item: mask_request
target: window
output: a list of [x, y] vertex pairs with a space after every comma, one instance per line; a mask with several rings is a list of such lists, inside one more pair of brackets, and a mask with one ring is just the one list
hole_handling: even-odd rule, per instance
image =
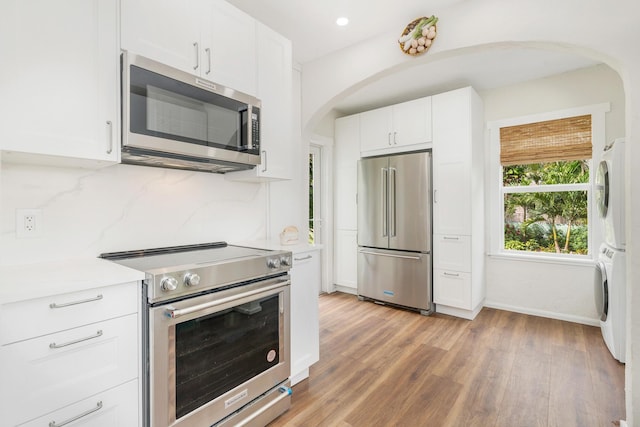
[[550, 120], [499, 127], [502, 215], [502, 251], [506, 252], [575, 255], [588, 255], [590, 246], [589, 222], [591, 206], [591, 190], [590, 169], [592, 153], [592, 116], [588, 114]]

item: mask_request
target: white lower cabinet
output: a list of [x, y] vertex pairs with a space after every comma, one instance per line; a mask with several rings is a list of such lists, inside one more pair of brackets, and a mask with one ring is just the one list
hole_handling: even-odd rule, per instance
[[308, 377], [310, 366], [319, 360], [319, 327], [318, 298], [321, 276], [320, 251], [316, 249], [311, 251], [293, 253], [293, 265], [291, 271], [291, 380], [292, 385]]
[[357, 293], [357, 259], [358, 253], [357, 234], [357, 230], [337, 230], [335, 238], [335, 284], [338, 290], [354, 294]]
[[[80, 417], [73, 425], [102, 426], [134, 426], [138, 424], [138, 378], [140, 369], [138, 309], [140, 302], [138, 282], [123, 284], [0, 305], [1, 326], [0, 331], [0, 366], [3, 370], [0, 385], [0, 410], [3, 426], [30, 425], [62, 425], [66, 421]], [[115, 392], [122, 388], [123, 393]]]
[[470, 236], [456, 235], [433, 235], [434, 251], [434, 264], [440, 269], [450, 270], [464, 272], [471, 272], [471, 240]]
[[75, 427], [138, 427], [138, 380], [133, 380], [116, 387], [105, 391], [21, 425], [20, 427], [35, 427], [68, 425]]
[[470, 273], [434, 269], [434, 295], [435, 303], [466, 310], [470, 309], [471, 303], [471, 298]]

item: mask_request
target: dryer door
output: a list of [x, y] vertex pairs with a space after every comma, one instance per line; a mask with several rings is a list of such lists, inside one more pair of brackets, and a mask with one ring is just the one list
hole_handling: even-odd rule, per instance
[[607, 162], [604, 160], [599, 163], [595, 178], [595, 199], [600, 218], [606, 218], [609, 205], [609, 170]]
[[599, 260], [596, 265], [596, 270], [594, 280], [594, 290], [596, 309], [601, 321], [606, 321], [608, 316], [609, 300], [608, 282], [605, 263]]

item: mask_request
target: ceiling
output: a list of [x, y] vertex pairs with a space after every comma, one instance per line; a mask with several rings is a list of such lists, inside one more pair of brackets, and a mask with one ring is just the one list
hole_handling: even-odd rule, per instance
[[[318, 1], [298, 0], [226, 0], [288, 38], [292, 41], [294, 61], [303, 64], [346, 47], [356, 44], [372, 36], [392, 31], [420, 16], [437, 14], [437, 10], [468, 0], [430, 0], [427, 6], [425, 0], [331, 0]], [[475, 53], [436, 61], [406, 69], [376, 81], [341, 100], [334, 108], [343, 114], [350, 114], [381, 106], [429, 95], [469, 85], [481, 91], [544, 77], [598, 64], [576, 54], [536, 49], [519, 46]], [[347, 16], [351, 22], [345, 27], [339, 27], [334, 23], [339, 16]], [[422, 85], [403, 90], [407, 81], [423, 81]]]

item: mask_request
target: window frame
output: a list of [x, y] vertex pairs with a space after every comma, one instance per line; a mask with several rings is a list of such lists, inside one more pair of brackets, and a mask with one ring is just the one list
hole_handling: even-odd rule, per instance
[[[593, 239], [598, 235], [594, 230], [601, 228], [592, 221], [598, 218], [595, 206], [593, 202], [593, 193], [595, 172], [600, 160], [600, 153], [605, 144], [605, 113], [610, 111], [610, 103], [601, 103], [582, 107], [566, 109], [488, 122], [487, 126], [489, 131], [489, 168], [488, 177], [489, 189], [488, 193], [489, 233], [489, 255], [495, 257], [516, 258], [531, 261], [538, 261], [568, 263], [591, 263], [595, 256], [594, 249], [600, 244]], [[592, 154], [589, 164], [589, 183], [569, 184], [555, 184], [536, 186], [503, 186], [502, 166], [500, 160], [500, 128], [572, 117], [582, 115], [591, 115]], [[545, 252], [536, 252], [509, 250], [504, 248], [504, 194], [519, 193], [569, 191], [586, 191], [588, 202], [587, 220], [589, 225], [588, 234], [588, 254], [560, 254]]]

